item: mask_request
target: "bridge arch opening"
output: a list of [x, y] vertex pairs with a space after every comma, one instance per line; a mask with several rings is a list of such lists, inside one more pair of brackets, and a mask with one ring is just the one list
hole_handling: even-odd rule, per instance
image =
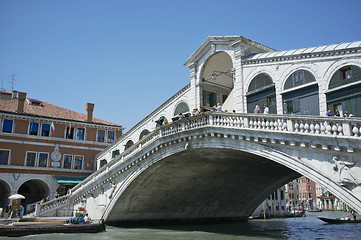
[[276, 99], [276, 94], [275, 85], [271, 77], [266, 73], [261, 73], [254, 77], [249, 85], [248, 90], [246, 95], [247, 97], [247, 113], [253, 113], [256, 105], [260, 106], [262, 108], [265, 104], [268, 106], [270, 114], [277, 114]]
[[300, 174], [278, 163], [260, 156], [238, 150], [204, 148], [180, 152], [165, 158], [151, 165], [129, 183], [121, 194], [115, 194], [118, 198], [112, 208], [107, 214], [106, 218], [109, 223], [131, 222], [164, 221], [199, 221], [206, 220], [246, 219], [260, 203], [281, 186], [290, 181], [300, 176]]
[[357, 66], [353, 65], [347, 65], [338, 69], [332, 76], [328, 86], [328, 91], [326, 91], [327, 109], [333, 109], [333, 115], [337, 115], [337, 111], [341, 117], [342, 116], [351, 114], [356, 117], [361, 117], [361, 110], [360, 106], [361, 98], [361, 68]]
[[44, 198], [45, 199], [50, 194], [50, 190], [48, 186], [45, 182], [42, 181], [37, 179], [32, 179], [34, 180], [30, 180], [23, 183], [18, 190], [18, 193], [26, 197], [25, 198], [25, 199], [21, 201], [26, 204], [29, 204], [40, 201]]
[[[319, 104], [314, 104], [319, 102], [319, 90], [318, 85], [314, 76], [310, 71], [301, 69], [294, 72], [289, 76], [285, 82], [284, 87], [284, 92], [282, 93], [283, 105], [283, 114], [308, 115], [320, 115]], [[308, 85], [301, 89], [296, 88], [302, 85]]]
[[0, 208], [3, 208], [8, 205], [9, 201], [8, 197], [10, 196], [10, 191], [11, 193], [10, 186], [4, 181], [0, 180]]
[[[233, 68], [233, 63], [231, 57], [225, 52], [221, 51], [214, 54], [207, 59], [202, 70], [201, 78], [201, 104], [204, 110], [212, 110], [212, 107], [218, 103], [223, 105], [227, 105], [227, 99], [231, 93], [233, 89], [234, 85]], [[228, 103], [228, 105], [232, 105], [232, 103]], [[228, 102], [232, 101], [230, 98]]]

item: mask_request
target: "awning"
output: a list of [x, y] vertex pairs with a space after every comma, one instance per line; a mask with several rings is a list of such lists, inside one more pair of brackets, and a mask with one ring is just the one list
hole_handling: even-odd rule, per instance
[[60, 185], [76, 185], [84, 180], [86, 178], [82, 178], [68, 177], [56, 177], [57, 183]]

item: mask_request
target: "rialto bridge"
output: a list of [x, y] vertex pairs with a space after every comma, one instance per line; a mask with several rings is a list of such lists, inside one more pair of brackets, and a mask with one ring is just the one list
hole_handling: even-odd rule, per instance
[[[361, 213], [361, 124], [359, 104], [352, 104], [361, 100], [361, 42], [279, 52], [242, 37], [209, 37], [184, 64], [190, 68], [191, 82], [136, 125], [104, 151], [97, 156], [98, 170], [74, 188], [70, 194], [43, 204], [38, 209], [37, 214], [41, 216], [67, 216], [73, 214], [80, 207], [84, 207], [93, 218], [103, 218], [109, 222], [188, 221], [231, 219], [246, 219], [265, 198], [281, 186], [302, 175], [322, 185], [355, 210]], [[262, 105], [267, 103], [271, 114], [253, 114], [254, 105]], [[326, 110], [333, 107], [332, 114], [339, 110], [341, 117], [326, 117]], [[222, 104], [223, 112], [208, 111], [218, 102]], [[202, 113], [191, 116], [192, 110], [198, 108]], [[352, 113], [355, 117], [342, 117], [345, 111]], [[186, 118], [179, 118], [179, 113], [187, 114]]]

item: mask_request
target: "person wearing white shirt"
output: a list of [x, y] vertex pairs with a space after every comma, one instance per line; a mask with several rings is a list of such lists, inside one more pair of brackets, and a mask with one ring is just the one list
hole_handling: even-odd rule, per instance
[[88, 214], [87, 212], [84, 218], [84, 222], [90, 222], [91, 219], [90, 218], [88, 215]]
[[265, 103], [264, 106], [264, 112], [263, 113], [265, 114], [269, 114], [269, 109]]

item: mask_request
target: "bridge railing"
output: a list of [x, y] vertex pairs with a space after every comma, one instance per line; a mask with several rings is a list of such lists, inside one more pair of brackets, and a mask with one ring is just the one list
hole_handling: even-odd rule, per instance
[[70, 195], [68, 194], [54, 199], [44, 203], [38, 204], [35, 210], [38, 217], [39, 213], [39, 212], [43, 212], [47, 210], [54, 209], [62, 206], [70, 202]]
[[349, 136], [360, 137], [361, 129], [361, 119], [351, 118], [329, 117], [302, 116], [298, 115], [280, 115], [248, 114], [244, 114], [210, 112], [184, 119], [161, 128], [161, 134], [162, 136], [176, 133], [182, 131], [205, 126], [217, 126], [233, 128], [256, 129], [275, 131], [282, 131], [298, 133], [345, 136]]
[[79, 184], [72, 189], [72, 196], [68, 195], [45, 203], [41, 205], [41, 210], [45, 210], [69, 202], [71, 198], [76, 198], [75, 194], [80, 193], [91, 187], [91, 184], [97, 180], [103, 181], [107, 178], [108, 174], [112, 169], [126, 161], [144, 148], [158, 139], [162, 137], [180, 133], [189, 130], [208, 126], [228, 128], [232, 128], [267, 131], [287, 132], [310, 135], [316, 135], [320, 136], [333, 135], [338, 137], [345, 136], [352, 138], [361, 138], [361, 118], [325, 117], [313, 116], [285, 115], [243, 114], [231, 113], [207, 112], [199, 115], [181, 119], [175, 122], [170, 123], [154, 130], [139, 141], [123, 152], [117, 157], [108, 162], [107, 164], [92, 174]]

